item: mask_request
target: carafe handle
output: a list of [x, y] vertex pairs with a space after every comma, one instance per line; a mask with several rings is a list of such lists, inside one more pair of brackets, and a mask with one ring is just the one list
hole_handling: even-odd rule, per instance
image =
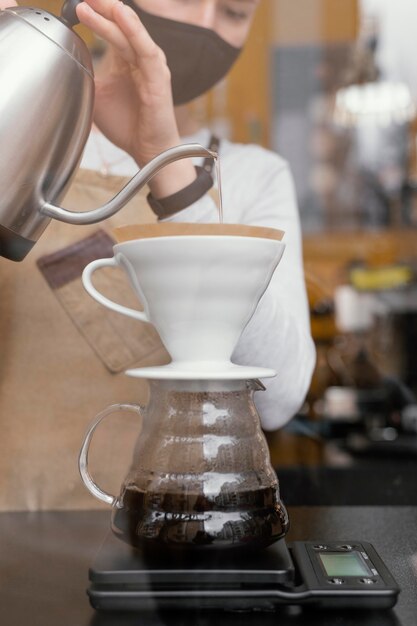
[[149, 323], [151, 323], [145, 313], [119, 304], [104, 296], [96, 289], [92, 283], [92, 274], [98, 269], [104, 267], [120, 267], [115, 257], [111, 258], [100, 259], [93, 261], [86, 266], [82, 274], [82, 281], [85, 288], [91, 297], [104, 306], [116, 312], [124, 314], [132, 318]]
[[102, 420], [109, 415], [118, 411], [122, 411], [137, 412], [142, 418], [143, 414], [143, 410], [140, 406], [131, 404], [115, 404], [109, 406], [98, 414], [90, 425], [84, 439], [79, 456], [79, 470], [83, 481], [88, 490], [98, 499], [113, 506], [118, 498], [104, 491], [96, 484], [92, 478], [88, 468], [88, 457], [90, 444], [95, 430]]

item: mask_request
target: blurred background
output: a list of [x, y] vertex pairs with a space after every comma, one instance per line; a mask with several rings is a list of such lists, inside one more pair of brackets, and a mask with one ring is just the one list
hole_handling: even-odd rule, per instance
[[[317, 349], [317, 365], [305, 406], [285, 430], [267, 434], [273, 462], [281, 479], [286, 504], [407, 504], [416, 504], [417, 430], [417, 71], [415, 64], [417, 48], [417, 2], [411, 0], [262, 0], [248, 46], [228, 79], [193, 104], [194, 113], [218, 135], [240, 142], [255, 142], [280, 153], [290, 164], [295, 179], [304, 241], [304, 259], [313, 334]], [[92, 50], [99, 55], [103, 44], [81, 27], [77, 28]], [[62, 2], [45, 0], [36, 4], [58, 14]]]

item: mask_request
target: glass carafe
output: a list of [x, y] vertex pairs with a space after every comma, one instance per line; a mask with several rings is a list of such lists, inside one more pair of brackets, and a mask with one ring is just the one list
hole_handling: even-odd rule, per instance
[[[271, 465], [269, 452], [253, 400], [253, 392], [264, 387], [257, 381], [200, 381], [154, 380], [150, 384], [150, 401], [146, 408], [130, 405], [113, 405], [98, 415], [88, 430], [80, 455], [80, 471], [87, 488], [97, 497], [112, 505], [112, 530], [118, 537], [134, 546], [176, 547], [196, 549], [209, 548], [265, 547], [284, 536], [288, 529], [288, 516], [280, 497], [277, 477]], [[143, 416], [142, 430], [137, 442], [131, 467], [117, 497], [102, 491], [93, 481], [88, 470], [88, 449], [94, 430], [104, 417], [120, 409], [135, 411]]]

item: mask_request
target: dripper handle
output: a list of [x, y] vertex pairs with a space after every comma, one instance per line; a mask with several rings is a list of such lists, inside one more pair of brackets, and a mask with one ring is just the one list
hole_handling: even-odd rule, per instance
[[119, 304], [104, 296], [96, 289], [92, 283], [92, 274], [98, 269], [104, 267], [118, 267], [117, 259], [113, 258], [100, 259], [93, 261], [86, 266], [82, 274], [82, 282], [84, 287], [91, 297], [104, 306], [116, 312], [124, 314], [130, 317], [144, 322], [151, 323], [145, 313]]
[[92, 478], [88, 468], [88, 456], [90, 444], [95, 430], [104, 418], [118, 411], [122, 411], [137, 412], [142, 418], [143, 414], [143, 410], [139, 405], [125, 404], [115, 404], [109, 406], [97, 415], [89, 427], [86, 434], [79, 456], [79, 469], [81, 477], [87, 489], [91, 492], [93, 496], [102, 501], [113, 506], [118, 498], [106, 492], [97, 485]]
[[79, 19], [78, 19], [76, 11], [76, 7], [80, 4], [81, 0], [65, 0], [65, 1], [62, 7], [61, 12], [60, 18], [67, 26], [71, 28], [79, 23]]

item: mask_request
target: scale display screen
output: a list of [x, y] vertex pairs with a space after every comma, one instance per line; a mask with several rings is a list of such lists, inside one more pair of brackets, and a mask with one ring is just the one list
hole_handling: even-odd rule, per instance
[[319, 556], [326, 573], [328, 577], [357, 576], [368, 576], [372, 574], [358, 552], [351, 552], [349, 553], [320, 553]]

